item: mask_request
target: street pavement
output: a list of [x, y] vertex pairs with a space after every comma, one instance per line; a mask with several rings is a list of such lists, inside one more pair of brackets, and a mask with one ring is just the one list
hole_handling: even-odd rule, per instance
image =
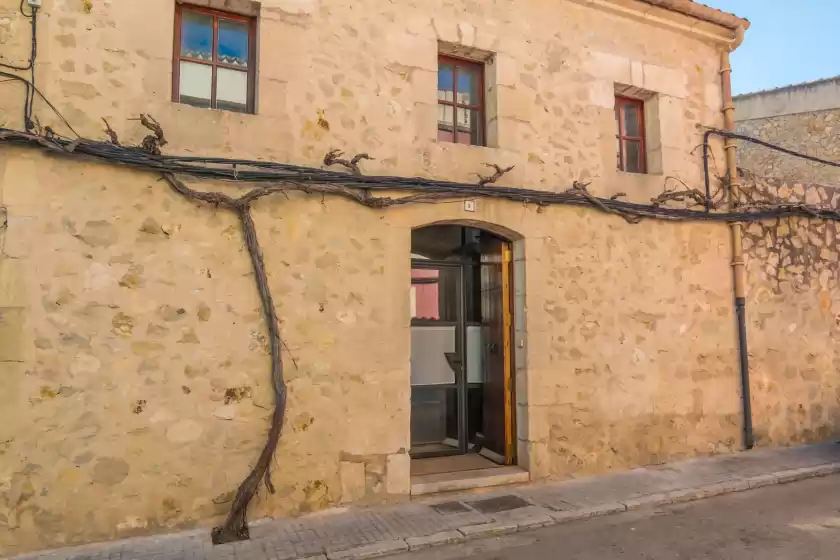
[[[826, 476], [832, 489], [840, 472], [840, 445], [833, 443], [786, 448], [762, 449], [736, 454], [702, 458], [593, 477], [549, 483], [501, 487], [478, 492], [430, 496], [387, 507], [351, 508], [298, 518], [260, 520], [250, 525], [251, 540], [213, 547], [206, 528], [186, 532], [129, 539], [18, 556], [22, 560], [294, 560], [357, 560], [422, 550], [424, 554], [456, 554], [455, 558], [468, 557], [474, 549], [479, 557], [511, 558], [521, 553], [521, 542], [532, 548], [525, 557], [590, 558], [613, 558], [627, 550], [628, 558], [717, 558], [702, 551], [724, 551], [744, 544], [744, 538], [761, 547], [774, 542], [775, 529], [718, 536], [718, 526], [732, 530], [732, 523], [759, 512], [762, 519], [791, 509], [781, 503], [750, 506], [749, 496], [778, 489], [795, 497], [804, 480]], [[681, 527], [679, 508], [690, 502], [731, 494], [747, 511], [728, 517], [727, 506], [718, 506], [697, 519]], [[832, 521], [797, 520], [803, 527], [822, 527]], [[638, 519], [640, 526], [610, 525], [620, 519]], [[492, 547], [502, 542], [496, 556], [488, 556], [482, 547]], [[823, 504], [818, 493], [802, 504]], [[663, 556], [656, 556], [658, 548], [643, 550], [643, 546], [661, 547]], [[781, 558], [820, 558], [808, 554]], [[806, 534], [806, 529], [788, 530], [795, 534]]]
[[406, 560], [448, 560], [480, 558], [484, 560], [591, 560], [624, 559], [667, 560], [696, 559], [725, 560], [808, 560], [840, 558], [840, 474], [782, 485], [767, 486], [747, 492], [729, 494], [691, 503], [643, 508], [614, 515], [566, 523], [534, 531], [416, 552], [401, 556]]

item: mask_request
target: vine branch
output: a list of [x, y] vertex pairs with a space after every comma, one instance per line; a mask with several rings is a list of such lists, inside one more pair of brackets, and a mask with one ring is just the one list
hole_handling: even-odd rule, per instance
[[359, 153], [349, 160], [341, 158], [344, 153], [337, 149], [333, 149], [326, 154], [323, 161], [325, 166], [329, 167], [336, 164], [341, 165], [351, 170], [356, 175], [362, 175], [362, 174], [359, 164], [361, 160], [375, 160], [366, 153]]
[[475, 174], [479, 177], [478, 186], [484, 186], [488, 184], [494, 183], [500, 179], [504, 175], [514, 169], [513, 165], [506, 168], [503, 168], [496, 164], [492, 164], [484, 163], [483, 165], [490, 167], [495, 169], [495, 173], [489, 176], [483, 176], [479, 174]]
[[251, 212], [251, 204], [260, 197], [278, 191], [270, 188], [255, 189], [238, 198], [234, 198], [219, 192], [201, 192], [190, 188], [170, 173], [164, 173], [163, 177], [176, 192], [189, 199], [224, 207], [234, 212], [240, 221], [244, 239], [251, 261], [262, 307], [262, 312], [269, 334], [272, 386], [274, 397], [274, 408], [267, 440], [253, 468], [238, 488], [225, 522], [212, 530], [213, 544], [220, 544], [248, 539], [247, 510], [262, 480], [270, 493], [274, 493], [275, 489], [271, 479], [271, 463], [280, 439], [286, 408], [287, 393], [284, 378], [278, 318], [269, 286], [263, 258]]
[[105, 125], [105, 133], [108, 135], [110, 143], [111, 143], [117, 146], [120, 146], [119, 138], [116, 132], [112, 128], [107, 120], [103, 116], [102, 120]]

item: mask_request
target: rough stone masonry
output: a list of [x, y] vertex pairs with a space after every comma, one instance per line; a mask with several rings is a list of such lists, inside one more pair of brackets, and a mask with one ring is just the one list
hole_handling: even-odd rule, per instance
[[[329, 149], [371, 153], [365, 173], [473, 181], [486, 162], [515, 167], [501, 184], [565, 190], [573, 180], [591, 181], [591, 192], [646, 202], [676, 178], [694, 186], [702, 184], [699, 125], [720, 127], [719, 49], [734, 37], [731, 29], [636, 1], [633, 8], [658, 15], [647, 20], [569, 0], [401, 2], [310, 0], [264, 0], [259, 7], [258, 107], [255, 116], [195, 108], [171, 102], [173, 1], [45, 0], [39, 23], [38, 86], [83, 136], [103, 138], [101, 117], [107, 118], [126, 143], [139, 143], [142, 132], [128, 120], [144, 110], [167, 127], [167, 153], [255, 158], [318, 166]], [[519, 465], [535, 480], [560, 479], [739, 449], [741, 419], [727, 229], [724, 225], [645, 222], [637, 226], [583, 209], [480, 200], [472, 213], [459, 204], [420, 205], [376, 211], [337, 199], [293, 195], [262, 199], [253, 210], [287, 349], [289, 414], [273, 470], [276, 495], [260, 495], [250, 516], [294, 516], [343, 504], [372, 504], [407, 500], [410, 484], [410, 230], [439, 222], [478, 224], [511, 238], [521, 273], [514, 281], [521, 310], [516, 317], [516, 422]], [[236, 217], [177, 197], [152, 174], [91, 162], [66, 161], [17, 147], [0, 149], [0, 201], [6, 217], [0, 236], [0, 547], [3, 554], [215, 524], [264, 442], [271, 407], [266, 335]], [[767, 319], [766, 333], [751, 339], [751, 350], [774, 364], [780, 348], [796, 375], [765, 368], [757, 382], [767, 383], [756, 425], [773, 445], [825, 437], [839, 405], [819, 387], [835, 382], [811, 330], [826, 334], [833, 291], [826, 312], [804, 307], [794, 329]], [[485, 57], [488, 148], [437, 141], [437, 55], [455, 49]], [[650, 175], [616, 172], [614, 96], [618, 86], [635, 88], [647, 95]], [[9, 60], [26, 60], [30, 45], [29, 28], [14, 0], [0, 0], [0, 49]], [[21, 129], [21, 94], [0, 98], [0, 124]], [[770, 280], [763, 312], [789, 320]], [[68, 134], [38, 99], [34, 108], [42, 124]], [[237, 190], [231, 186], [192, 184], [196, 188]]]

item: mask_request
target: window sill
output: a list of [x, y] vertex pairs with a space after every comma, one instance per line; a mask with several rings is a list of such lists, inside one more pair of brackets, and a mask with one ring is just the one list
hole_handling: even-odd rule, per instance
[[659, 172], [630, 172], [616, 169], [616, 175], [622, 177], [663, 177], [665, 173]]
[[455, 149], [467, 149], [490, 150], [499, 150], [500, 148], [492, 146], [488, 146], [467, 144], [458, 143], [441, 140], [437, 139], [433, 139], [433, 143], [439, 145], [443, 147], [449, 146], [458, 147]]
[[190, 111], [205, 111], [214, 113], [214, 114], [246, 117], [253, 117], [260, 116], [256, 113], [251, 113], [232, 111], [224, 109], [204, 107], [199, 107], [185, 103], [182, 103], [177, 101], [173, 101], [172, 104], [179, 109], [184, 109]]

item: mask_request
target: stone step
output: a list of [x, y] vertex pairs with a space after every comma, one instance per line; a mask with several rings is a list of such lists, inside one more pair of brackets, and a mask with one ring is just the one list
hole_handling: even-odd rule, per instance
[[505, 485], [527, 483], [529, 479], [529, 473], [515, 466], [503, 467], [457, 472], [413, 476], [411, 480], [411, 495], [416, 496], [447, 492], [452, 492]]

